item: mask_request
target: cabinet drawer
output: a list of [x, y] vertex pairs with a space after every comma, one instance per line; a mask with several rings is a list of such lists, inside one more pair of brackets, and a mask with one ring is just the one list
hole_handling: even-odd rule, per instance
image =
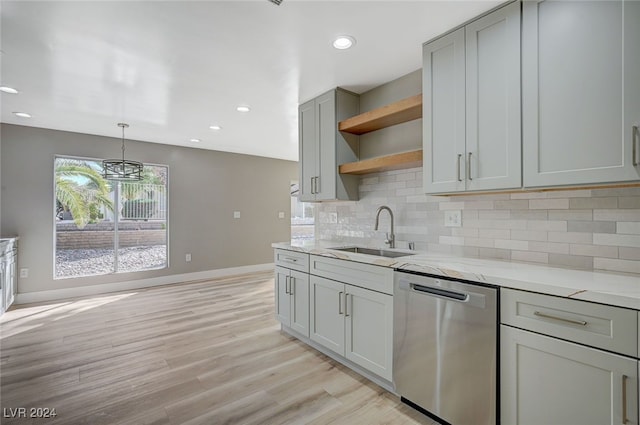
[[393, 269], [386, 267], [330, 258], [319, 256], [311, 255], [310, 260], [309, 273], [315, 275], [350, 284], [360, 287], [388, 294], [393, 296]]
[[636, 311], [593, 303], [507, 289], [501, 289], [501, 323], [560, 338], [634, 357], [638, 357], [638, 320]]
[[307, 273], [309, 272], [309, 254], [293, 251], [284, 250], [280, 249], [275, 249], [275, 265]]

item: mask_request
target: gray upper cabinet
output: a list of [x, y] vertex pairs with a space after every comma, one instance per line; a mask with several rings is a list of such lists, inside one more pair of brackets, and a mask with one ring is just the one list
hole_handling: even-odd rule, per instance
[[523, 5], [523, 21], [522, 25], [524, 182], [526, 187], [586, 184], [632, 181], [640, 179], [640, 168], [637, 163], [639, 137], [632, 128], [640, 123], [640, 1], [582, 1], [578, 2], [550, 1], [525, 1]]
[[522, 186], [521, 169], [520, 26], [520, 4], [516, 2], [499, 9], [457, 30], [423, 46], [423, 97], [424, 188], [426, 193], [448, 193], [462, 191], [487, 190], [518, 188]]
[[359, 95], [338, 88], [322, 95], [299, 106], [300, 199], [307, 202], [331, 200], [358, 200], [358, 176], [338, 175], [338, 166], [344, 163], [358, 161], [358, 135], [338, 132], [338, 122], [359, 113]]

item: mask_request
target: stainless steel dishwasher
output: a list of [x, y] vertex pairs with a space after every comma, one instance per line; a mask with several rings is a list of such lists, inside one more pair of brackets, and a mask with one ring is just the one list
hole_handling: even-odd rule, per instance
[[396, 272], [394, 288], [394, 328], [393, 379], [396, 390], [407, 404], [420, 408], [440, 420], [455, 425], [465, 425], [496, 424], [497, 418], [497, 289], [440, 278], [401, 272]]

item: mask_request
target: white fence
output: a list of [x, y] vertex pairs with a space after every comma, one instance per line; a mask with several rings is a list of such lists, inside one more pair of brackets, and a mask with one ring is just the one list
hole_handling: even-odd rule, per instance
[[120, 220], [166, 220], [167, 216], [167, 197], [166, 188], [164, 185], [127, 182], [121, 182], [119, 187], [121, 211], [120, 209]]

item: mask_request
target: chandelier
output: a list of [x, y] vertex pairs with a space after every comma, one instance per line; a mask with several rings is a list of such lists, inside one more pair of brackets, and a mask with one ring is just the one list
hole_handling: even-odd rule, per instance
[[125, 123], [118, 123], [117, 125], [122, 128], [122, 159], [111, 159], [103, 160], [102, 164], [103, 166], [103, 177], [108, 180], [125, 181], [138, 181], [142, 179], [143, 164], [137, 161], [125, 160], [125, 143], [124, 130], [130, 126]]

